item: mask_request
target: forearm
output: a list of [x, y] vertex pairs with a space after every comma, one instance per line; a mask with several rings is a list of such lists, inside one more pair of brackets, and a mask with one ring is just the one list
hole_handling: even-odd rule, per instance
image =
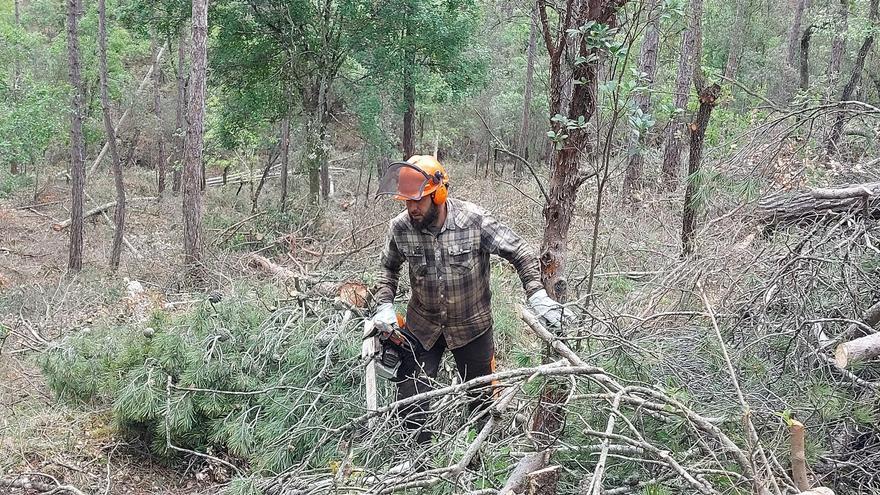
[[377, 304], [390, 303], [394, 302], [399, 280], [399, 270], [395, 271], [383, 266], [382, 270], [378, 278], [374, 300]]

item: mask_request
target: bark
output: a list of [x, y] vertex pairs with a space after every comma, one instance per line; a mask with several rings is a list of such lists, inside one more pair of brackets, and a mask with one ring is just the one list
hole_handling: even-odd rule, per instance
[[517, 493], [523, 493], [526, 489], [529, 481], [528, 477], [530, 473], [543, 469], [549, 461], [549, 457], [547, 451], [541, 451], [528, 454], [520, 461], [519, 461], [503, 487], [499, 492], [500, 494]]
[[560, 474], [560, 466], [553, 465], [529, 474], [528, 488], [527, 495], [556, 495], [557, 491], [557, 486]]
[[804, 11], [806, 4], [806, 0], [792, 0], [794, 8], [794, 17], [788, 35], [786, 61], [790, 67], [795, 67], [797, 60], [799, 42]]
[[166, 179], [166, 161], [164, 136], [161, 115], [161, 69], [160, 62], [158, 58], [158, 44], [154, 36], [152, 43], [153, 64], [154, 68], [152, 76], [154, 88], [153, 97], [153, 111], [156, 119], [157, 161], [156, 165], [157, 177], [157, 187], [160, 198], [164, 194]]
[[791, 462], [792, 478], [795, 483], [796, 488], [801, 491], [809, 490], [810, 484], [807, 475], [807, 470], [805, 450], [805, 428], [803, 424], [796, 420], [792, 420], [789, 428], [791, 441]]
[[[650, 91], [653, 87], [657, 71], [657, 60], [659, 45], [659, 24], [661, 16], [657, 8], [658, 0], [648, 0], [645, 7], [646, 14], [649, 19], [644, 41], [641, 48], [639, 60], [639, 72], [645, 74], [645, 84], [647, 91], [637, 94], [634, 98], [634, 105], [646, 115], [651, 113], [651, 96]], [[629, 146], [629, 157], [625, 173], [623, 187], [624, 195], [631, 198], [634, 193], [642, 189], [644, 185], [644, 157], [642, 152], [647, 138], [647, 133], [641, 133], [633, 137]]]
[[[534, 76], [534, 66], [537, 44], [537, 22], [533, 11], [530, 17], [530, 31], [527, 49], [525, 83], [523, 95], [523, 104], [519, 138], [517, 145], [517, 150], [518, 154], [526, 159], [529, 159], [529, 152], [528, 148], [529, 140], [529, 133], [531, 117], [531, 108], [533, 96]], [[522, 164], [517, 160], [514, 164], [514, 177], [519, 178], [523, 176]]]
[[85, 174], [83, 129], [83, 104], [82, 85], [80, 67], [81, 61], [78, 32], [78, 17], [81, 7], [78, 0], [67, 0], [68, 75], [72, 90], [70, 144], [71, 210], [72, 226], [70, 236], [68, 269], [72, 272], [79, 272], [82, 268], [83, 240], [83, 203]]
[[684, 198], [684, 202], [682, 226], [682, 257], [690, 256], [693, 252], [694, 233], [696, 224], [696, 213], [697, 205], [695, 201], [700, 185], [700, 178], [701, 162], [705, 132], [713, 109], [721, 92], [721, 88], [717, 83], [701, 89], [699, 95], [700, 105], [694, 122], [690, 125], [691, 135], [687, 185]]
[[107, 40], [106, 15], [105, 0], [99, 0], [98, 4], [99, 14], [99, 62], [100, 96], [105, 130], [109, 147], [116, 194], [116, 207], [113, 220], [115, 229], [110, 259], [110, 269], [115, 272], [119, 267], [124, 236], [126, 195], [124, 187], [122, 166], [116, 145], [116, 134], [112, 119], [108, 93]]
[[799, 68], [800, 74], [800, 81], [799, 86], [802, 91], [808, 90], [809, 86], [809, 53], [810, 41], [814, 26], [811, 25], [806, 28], [800, 42], [800, 64]]
[[283, 119], [281, 125], [280, 154], [281, 152], [281, 187], [280, 210], [286, 212], [288, 188], [288, 175], [289, 153], [290, 129], [289, 109], [287, 114]]
[[415, 86], [413, 78], [411, 56], [407, 53], [407, 59], [411, 61], [406, 64], [403, 76], [403, 95], [405, 108], [403, 119], [403, 129], [402, 144], [403, 160], [406, 160], [415, 154], [414, 131], [415, 107]]
[[762, 199], [758, 205], [757, 216], [760, 222], [771, 226], [815, 220], [826, 214], [833, 213], [848, 213], [864, 215], [870, 218], [880, 218], [880, 182], [833, 188], [825, 188], [803, 191], [774, 193]]
[[[875, 35], [872, 29], [861, 45], [853, 66], [853, 70], [849, 80], [842, 90], [840, 101], [850, 101], [853, 97], [857, 88], [861, 82], [862, 74], [867, 56], [871, 49], [874, 43]], [[835, 153], [838, 148], [839, 140], [843, 132], [844, 123], [846, 118], [846, 112], [841, 111], [836, 114], [835, 120], [826, 143], [826, 152], [830, 155]], [[878, 0], [871, 0], [868, 17], [870, 24], [875, 25], [878, 19]]]
[[[544, 209], [545, 224], [540, 259], [543, 284], [550, 297], [562, 301], [566, 299], [567, 284], [565, 273], [568, 235], [577, 199], [577, 192], [585, 178], [579, 171], [580, 159], [588, 152], [590, 134], [585, 128], [568, 130], [559, 122], [553, 122], [553, 130], [557, 135], [568, 134], [568, 138], [562, 141], [551, 157], [551, 166], [549, 182], [549, 198]], [[574, 79], [582, 82], [573, 86], [571, 98], [567, 98], [563, 75], [567, 72], [562, 63], [562, 57], [570, 40], [566, 30], [571, 28], [575, 19], [585, 22], [590, 20], [614, 26], [616, 9], [626, 0], [608, 0], [600, 2], [585, 2], [578, 4], [579, 11], [565, 13], [564, 20], [569, 23], [558, 30], [560, 34], [555, 42], [551, 37], [551, 27], [544, 4], [539, 5], [539, 11], [544, 39], [550, 55], [550, 115], [561, 114], [573, 119], [583, 116], [585, 121], [590, 121], [596, 109], [598, 63], [594, 49], [589, 47], [586, 39], [579, 39], [576, 49], [579, 56], [593, 61], [576, 65], [572, 70]]]
[[736, 75], [743, 48], [743, 42], [746, 37], [746, 30], [749, 25], [749, 20], [747, 0], [737, 0], [733, 27], [729, 37], [728, 56], [725, 64], [724, 75], [725, 79], [736, 79]]
[[880, 333], [875, 333], [839, 345], [835, 351], [835, 363], [839, 368], [843, 369], [854, 363], [872, 359], [880, 356]]
[[693, 0], [691, 4], [691, 13], [688, 28], [682, 32], [680, 53], [673, 104], [676, 112], [666, 130], [666, 135], [664, 141], [664, 153], [661, 173], [663, 189], [672, 190], [676, 188], [679, 182], [683, 128], [685, 123], [683, 114], [686, 110], [690, 92], [690, 86], [694, 76], [695, 70], [699, 70], [699, 63], [701, 56], [701, 24], [703, 5], [703, 0]]
[[192, 0], [192, 32], [190, 92], [188, 104], [186, 141], [185, 146], [185, 162], [183, 176], [183, 204], [185, 264], [191, 278], [196, 282], [201, 278], [202, 232], [202, 205], [201, 190], [204, 179], [202, 172], [203, 168], [202, 148], [205, 110], [207, 51], [207, 22], [208, 0]]
[[177, 84], [176, 129], [175, 133], [176, 139], [177, 164], [174, 168], [172, 183], [172, 192], [177, 195], [180, 191], [182, 175], [182, 171], [184, 160], [184, 145], [186, 132], [185, 125], [185, 112], [187, 96], [184, 71], [186, 44], [186, 30], [181, 27], [179, 38], [176, 77]]
[[848, 27], [848, 18], [849, 4], [850, 0], [839, 0], [838, 15], [833, 29], [834, 33], [832, 40], [828, 71], [829, 87], [834, 88], [838, 80], [842, 61], [846, 46], [846, 34]]

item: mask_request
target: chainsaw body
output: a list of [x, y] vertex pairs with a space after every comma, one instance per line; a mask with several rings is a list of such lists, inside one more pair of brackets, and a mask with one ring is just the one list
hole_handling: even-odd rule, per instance
[[379, 322], [375, 323], [372, 332], [364, 337], [374, 339], [375, 343], [373, 359], [376, 364], [376, 374], [388, 380], [396, 380], [405, 353], [414, 353], [414, 338], [409, 335], [404, 326], [399, 325], [401, 318], [398, 318], [398, 324], [390, 325]]

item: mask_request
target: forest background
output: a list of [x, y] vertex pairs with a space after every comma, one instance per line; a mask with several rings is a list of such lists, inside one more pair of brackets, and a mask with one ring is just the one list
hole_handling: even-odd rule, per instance
[[[877, 219], [880, 215], [878, 0], [592, 0], [508, 2], [477, 0], [65, 0], [2, 0], [0, 7], [0, 399], [0, 487], [18, 492], [139, 493], [797, 493], [824, 486], [842, 494], [880, 492], [880, 367], [880, 254]], [[492, 282], [502, 388], [486, 427], [476, 428], [463, 407], [467, 390], [447, 365], [438, 382], [432, 447], [419, 450], [401, 431], [391, 385], [379, 384], [380, 410], [367, 412], [360, 336], [387, 222], [401, 205], [373, 199], [378, 178], [391, 161], [414, 154], [436, 154], [450, 170], [453, 196], [477, 202], [524, 236], [540, 256], [544, 287], [577, 315], [565, 332], [554, 336], [517, 306], [523, 298], [511, 267], [493, 263]], [[404, 457], [424, 460], [429, 470], [390, 476], [387, 468]]]

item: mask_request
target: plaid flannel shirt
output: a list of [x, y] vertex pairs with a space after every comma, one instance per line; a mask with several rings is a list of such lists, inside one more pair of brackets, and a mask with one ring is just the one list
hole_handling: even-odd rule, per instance
[[492, 327], [489, 254], [496, 254], [512, 263], [516, 269], [528, 297], [543, 288], [537, 258], [523, 240], [509, 228], [472, 203], [450, 198], [447, 202], [447, 217], [437, 236], [426, 229], [417, 230], [412, 225], [406, 210], [390, 221], [389, 230], [381, 257], [381, 272], [375, 299], [379, 304], [393, 301], [397, 290], [401, 265], [407, 261], [412, 295], [406, 313], [407, 327], [426, 349], [430, 349], [443, 334], [449, 349], [462, 347]]

